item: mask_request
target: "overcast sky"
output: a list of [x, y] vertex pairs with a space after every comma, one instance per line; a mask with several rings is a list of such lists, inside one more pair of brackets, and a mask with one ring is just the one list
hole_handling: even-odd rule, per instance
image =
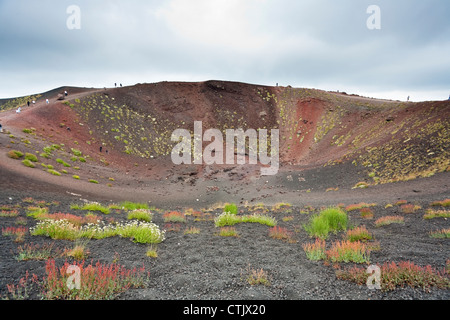
[[[96, 0], [0, 0], [0, 99], [42, 92], [65, 85], [88, 87], [113, 87], [115, 82], [130, 85], [163, 81], [202, 81], [216, 79], [261, 84], [339, 90], [368, 96], [404, 100], [410, 94], [412, 101], [449, 99], [450, 91], [450, 0], [206, 0], [169, 0], [165, 1], [123, 0], [108, 1]], [[370, 5], [377, 5], [380, 10], [380, 20], [366, 12]], [[67, 10], [70, 5], [78, 6], [80, 15]], [[380, 29], [368, 29], [367, 20], [373, 24], [379, 23]], [[80, 28], [69, 29], [68, 25]]]

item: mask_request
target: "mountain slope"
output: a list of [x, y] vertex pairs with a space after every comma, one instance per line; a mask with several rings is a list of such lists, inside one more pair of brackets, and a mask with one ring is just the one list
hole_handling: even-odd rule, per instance
[[379, 182], [398, 179], [411, 174], [425, 175], [444, 170], [450, 165], [448, 161], [449, 129], [450, 103], [446, 101], [438, 102], [410, 103], [378, 100], [308, 89], [269, 87], [230, 82], [210, 81], [202, 83], [162, 83], [115, 89], [87, 96], [74, 105], [74, 109], [93, 129], [100, 140], [108, 147], [146, 158], [170, 155], [174, 143], [169, 140], [174, 129], [183, 128], [193, 131], [193, 121], [203, 121], [203, 128], [217, 128], [224, 133], [227, 128], [260, 129], [280, 129], [280, 163], [310, 167], [355, 160], [369, 168], [373, 168]]
[[[69, 88], [69, 96], [62, 100], [57, 99], [66, 86], [41, 95], [35, 105], [16, 114], [14, 110], [0, 112], [1, 122], [9, 133], [0, 135], [0, 147], [6, 152], [11, 149], [35, 153], [42, 165], [52, 165], [58, 170], [68, 172], [59, 179], [68, 179], [75, 185], [72, 175], [80, 176], [82, 181], [96, 180], [105, 185], [144, 189], [158, 181], [194, 185], [202, 180], [212, 185], [221, 181], [251, 181], [259, 176], [259, 165], [238, 166], [174, 165], [169, 156], [176, 142], [171, 141], [171, 134], [175, 129], [184, 128], [193, 133], [194, 121], [203, 121], [203, 130], [214, 127], [224, 133], [230, 128], [280, 130], [280, 176], [298, 174], [298, 181], [291, 186], [294, 190], [350, 188], [361, 182], [361, 187], [396, 181], [405, 181], [419, 177], [427, 177], [449, 170], [450, 121], [450, 101], [436, 101], [413, 103], [373, 99], [322, 90], [284, 87], [274, 87], [222, 81], [192, 82], [166, 82], [119, 88], [101, 89]], [[25, 101], [12, 99], [3, 103], [10, 106]], [[71, 166], [63, 167], [57, 158]], [[204, 148], [210, 142], [203, 142]]]

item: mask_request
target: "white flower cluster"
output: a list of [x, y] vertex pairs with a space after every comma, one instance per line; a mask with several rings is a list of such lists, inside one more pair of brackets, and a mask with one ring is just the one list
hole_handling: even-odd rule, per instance
[[45, 219], [38, 222], [35, 227], [31, 227], [30, 230], [30, 234], [40, 233], [38, 234], [47, 233], [48, 236], [48, 234], [53, 231], [53, 232], [59, 230], [64, 230], [70, 232], [76, 232], [80, 229], [78, 227], [71, 223], [66, 219], [61, 219], [57, 220], [53, 219]]
[[135, 220], [122, 223], [106, 224], [102, 221], [98, 221], [98, 223], [89, 223], [81, 227], [76, 226], [65, 219], [55, 220], [47, 219], [37, 223], [35, 227], [30, 228], [30, 233], [34, 235], [41, 235], [60, 238], [64, 238], [64, 235], [70, 234], [70, 238], [88, 238], [101, 239], [109, 237], [118, 236], [130, 238], [137, 242], [144, 243], [158, 243], [165, 240], [165, 230], [161, 230], [156, 224], [149, 222], [144, 222]]
[[146, 222], [134, 220], [123, 223], [118, 223], [116, 226], [117, 234], [123, 237], [128, 237], [133, 238], [136, 242], [147, 243], [154, 243], [161, 242], [165, 240], [165, 230], [161, 230], [156, 224], [150, 222]]
[[107, 224], [106, 225], [104, 221], [97, 220], [97, 223], [89, 223], [85, 225], [80, 228], [80, 236], [89, 238], [100, 239], [108, 237], [115, 236], [116, 234], [116, 228], [115, 226], [111, 224]]
[[128, 217], [138, 218], [138, 219], [142, 220], [144, 219], [148, 221], [149, 222], [151, 221], [153, 217], [153, 213], [148, 209], [134, 209], [128, 213]]

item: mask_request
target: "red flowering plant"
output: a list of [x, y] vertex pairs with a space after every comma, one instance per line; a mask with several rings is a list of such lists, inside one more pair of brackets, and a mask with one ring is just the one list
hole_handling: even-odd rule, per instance
[[[119, 294], [131, 288], [144, 287], [149, 277], [149, 273], [145, 271], [145, 267], [129, 269], [117, 264], [104, 264], [100, 263], [85, 265], [85, 261], [70, 264], [66, 261], [62, 267], [57, 267], [53, 259], [49, 259], [46, 264], [46, 275], [43, 280], [43, 297], [46, 299], [57, 299], [94, 300], [113, 299]], [[77, 279], [80, 281], [76, 286]]]

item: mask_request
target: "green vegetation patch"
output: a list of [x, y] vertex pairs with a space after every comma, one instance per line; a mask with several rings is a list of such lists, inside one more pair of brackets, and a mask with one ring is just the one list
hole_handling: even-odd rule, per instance
[[27, 167], [31, 168], [35, 168], [35, 165], [30, 160], [26, 159], [22, 161], [23, 165], [25, 165]]
[[148, 205], [149, 204], [143, 203], [138, 203], [127, 201], [125, 201], [120, 203], [120, 207], [124, 208], [122, 209], [131, 210], [146, 209], [150, 209]]
[[223, 212], [231, 213], [232, 214], [236, 214], [238, 213], [238, 209], [236, 204], [232, 203], [229, 203], [224, 206]]
[[22, 152], [15, 150], [10, 150], [8, 153], [8, 157], [12, 159], [17, 159], [15, 160], [22, 158], [24, 154]]
[[25, 155], [25, 159], [30, 161], [33, 162], [38, 162], [38, 159], [36, 155], [30, 153], [26, 153]]
[[272, 227], [277, 224], [276, 220], [272, 217], [267, 215], [254, 214], [250, 215], [241, 216], [230, 213], [225, 212], [220, 215], [214, 220], [216, 227], [231, 226], [240, 223], [257, 223], [265, 225]]
[[104, 214], [109, 214], [110, 212], [110, 208], [108, 207], [106, 207], [98, 203], [92, 202], [90, 203], [88, 203], [81, 206], [77, 204], [72, 204], [70, 207], [71, 209], [76, 210], [97, 211], [98, 211]]
[[348, 219], [347, 215], [342, 209], [338, 208], [329, 208], [322, 211], [317, 215], [311, 217], [309, 224], [304, 226], [305, 230], [313, 237], [324, 239], [328, 237], [329, 232], [336, 232], [340, 230], [347, 230]]
[[80, 150], [73, 148], [71, 148], [72, 153], [76, 156], [79, 157], [83, 156], [82, 155], [82, 152]]
[[135, 209], [137, 210], [130, 211], [127, 216], [128, 221], [129, 220], [134, 219], [142, 221], [151, 222], [152, 218], [152, 214], [149, 210], [143, 209]]

